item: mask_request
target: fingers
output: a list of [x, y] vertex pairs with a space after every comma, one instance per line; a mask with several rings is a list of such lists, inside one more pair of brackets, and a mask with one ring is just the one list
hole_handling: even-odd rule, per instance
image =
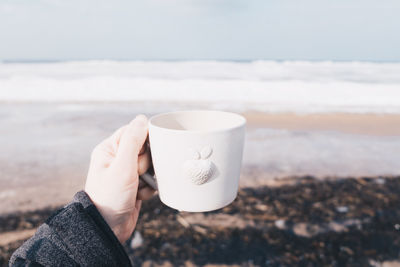
[[139, 190], [147, 186], [147, 182], [146, 184], [141, 178], [139, 181], [138, 190]]
[[156, 191], [148, 186], [144, 186], [143, 188], [139, 189], [138, 193], [137, 194], [137, 199], [142, 200], [147, 200], [151, 198], [154, 194], [155, 192]]
[[122, 136], [124, 132], [128, 126], [129, 125], [126, 125], [120, 128], [112, 134], [109, 138], [105, 140], [113, 149], [114, 155], [115, 155], [118, 149], [119, 144]]
[[151, 157], [149, 151], [147, 150], [146, 152], [138, 157], [138, 171], [139, 175], [141, 175], [145, 173], [149, 168], [151, 164]]
[[142, 147], [139, 153], [139, 155], [141, 155], [145, 153], [149, 148], [148, 147], [148, 143], [147, 139], [149, 138], [147, 138], [144, 145]]
[[138, 162], [138, 156], [144, 144], [147, 137], [148, 131], [147, 118], [143, 115], [138, 115], [126, 128], [123, 132], [120, 140], [115, 160], [116, 165], [123, 169], [127, 168], [136, 167], [134, 162]]
[[123, 133], [127, 126], [123, 126], [117, 130], [109, 137], [105, 139], [94, 148], [91, 155], [91, 160], [93, 164], [103, 166], [108, 164], [111, 160], [111, 158], [115, 156], [118, 146], [121, 137]]

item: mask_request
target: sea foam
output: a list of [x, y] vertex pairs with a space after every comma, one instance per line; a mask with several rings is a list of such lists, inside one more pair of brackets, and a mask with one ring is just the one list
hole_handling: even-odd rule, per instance
[[132, 101], [188, 103], [201, 103], [209, 106], [242, 110], [254, 110], [270, 112], [296, 112], [303, 113], [326, 112], [379, 113], [400, 113], [400, 63], [338, 62], [295, 62], [257, 61], [248, 62], [190, 61], [167, 62], [124, 61], [79, 61], [75, 62], [39, 63], [0, 63], [0, 102], [67, 102]]

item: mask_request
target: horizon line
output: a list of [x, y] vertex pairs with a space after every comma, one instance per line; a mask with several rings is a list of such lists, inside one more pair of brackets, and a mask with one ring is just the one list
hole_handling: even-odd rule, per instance
[[261, 61], [289, 62], [344, 62], [354, 62], [377, 63], [400, 63], [400, 60], [366, 60], [354, 59], [350, 60], [326, 59], [268, 59], [264, 58], [254, 59], [211, 59], [213, 58], [205, 59], [195, 59], [197, 58], [189, 59], [139, 59], [141, 58], [133, 59], [105, 58], [101, 59], [97, 58], [87, 59], [0, 59], [0, 64], [27, 63], [27, 64], [32, 63], [51, 63], [74, 62], [101, 61], [127, 62], [137, 62], [141, 61], [146, 62], [182, 62], [201, 61], [232, 62], [243, 63]]

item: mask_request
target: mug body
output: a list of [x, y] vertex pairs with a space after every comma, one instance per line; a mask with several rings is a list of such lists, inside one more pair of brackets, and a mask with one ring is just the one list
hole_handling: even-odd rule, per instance
[[181, 111], [162, 114], [152, 117], [149, 122], [149, 138], [153, 164], [160, 198], [163, 203], [172, 208], [183, 211], [198, 212], [215, 210], [230, 204], [236, 197], [238, 189], [244, 142], [246, 120], [238, 114], [219, 111]]

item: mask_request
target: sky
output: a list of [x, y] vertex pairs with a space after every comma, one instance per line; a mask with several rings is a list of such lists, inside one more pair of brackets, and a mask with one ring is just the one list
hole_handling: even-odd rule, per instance
[[278, 60], [400, 61], [400, 0], [394, 0], [186, 0], [0, 0], [0, 60], [76, 60], [99, 59], [130, 60], [255, 60], [261, 59]]

